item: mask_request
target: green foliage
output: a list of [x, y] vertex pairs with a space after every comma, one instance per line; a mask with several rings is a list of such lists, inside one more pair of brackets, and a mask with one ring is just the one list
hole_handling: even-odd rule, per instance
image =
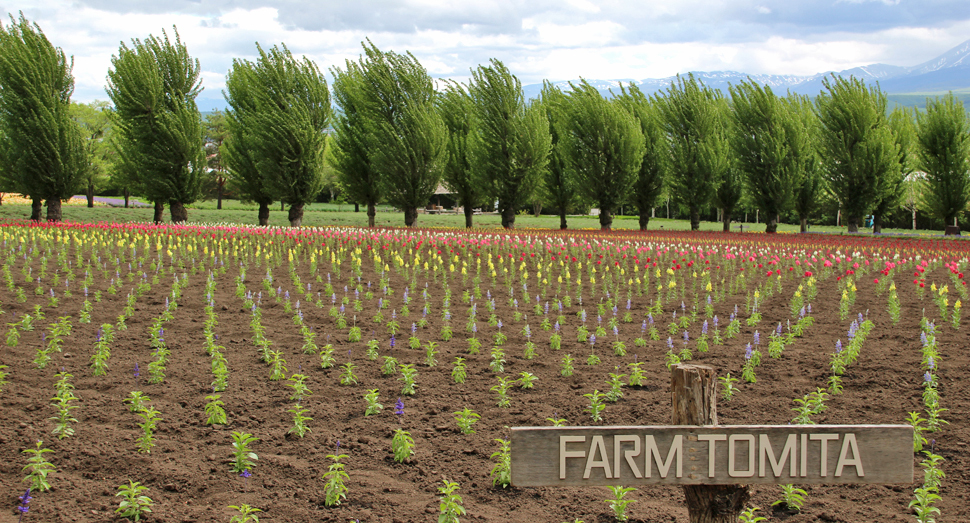
[[229, 523], [259, 523], [259, 518], [254, 514], [261, 511], [260, 509], [252, 507], [247, 504], [241, 504], [237, 506], [233, 505], [228, 506], [228, 508], [238, 511], [240, 513], [232, 516]]
[[576, 176], [577, 187], [590, 200], [596, 202], [600, 209], [600, 224], [604, 230], [612, 227], [613, 213], [626, 198], [639, 173], [645, 150], [644, 139], [637, 119], [617, 101], [607, 100], [594, 87], [584, 80], [579, 85], [573, 85], [562, 110], [565, 117], [562, 127], [561, 153]]
[[899, 168], [896, 145], [886, 119], [886, 96], [876, 87], [867, 87], [861, 79], [835, 77], [823, 79], [824, 89], [814, 101], [821, 127], [819, 134], [820, 151], [829, 188], [841, 204], [849, 232], [857, 232], [859, 220], [873, 209], [887, 190], [887, 179]]
[[467, 370], [464, 358], [460, 357], [456, 357], [454, 366], [451, 374], [452, 378], [456, 384], [460, 384], [464, 383], [467, 376]]
[[603, 401], [605, 394], [601, 393], [597, 390], [595, 390], [591, 393], [589, 393], [582, 395], [590, 400], [590, 405], [585, 410], [590, 413], [592, 421], [597, 422], [602, 421], [602, 412], [605, 408]]
[[469, 86], [469, 94], [474, 108], [472, 122], [467, 143], [467, 153], [475, 181], [491, 202], [497, 199], [503, 227], [514, 227], [515, 215], [519, 207], [530, 200], [543, 172], [547, 167], [551, 146], [549, 124], [540, 103], [528, 104], [524, 98], [521, 83], [500, 60], [492, 59], [489, 66], [483, 65], [472, 71], [472, 80]]
[[444, 486], [437, 488], [442, 495], [440, 499], [438, 523], [459, 523], [458, 516], [467, 513], [462, 505], [462, 498], [456, 493], [459, 489], [459, 484], [456, 482], [451, 482], [446, 479], [443, 479]]
[[117, 132], [118, 147], [124, 170], [132, 177], [136, 191], [152, 201], [170, 203], [173, 223], [188, 220], [184, 205], [194, 202], [202, 196], [207, 174], [201, 116], [194, 100], [201, 91], [199, 62], [190, 57], [176, 30], [174, 43], [163, 30], [163, 37], [150, 36], [144, 40], [133, 39], [130, 47], [122, 42], [118, 55], [112, 56], [112, 67], [108, 73], [108, 94], [115, 108], [113, 124]]
[[400, 368], [402, 376], [401, 376], [400, 380], [404, 382], [401, 394], [407, 396], [413, 396], [416, 392], [416, 381], [417, 371], [414, 367], [414, 364], [402, 364]]
[[392, 439], [392, 451], [394, 455], [394, 460], [399, 463], [404, 463], [409, 461], [414, 454], [414, 442], [409, 432], [400, 429], [396, 429]]
[[670, 191], [675, 201], [687, 207], [690, 213], [692, 230], [699, 230], [699, 211], [708, 205], [714, 196], [727, 165], [727, 142], [723, 134], [719, 92], [706, 87], [691, 75], [685, 77], [679, 76], [663, 96], [657, 98], [657, 106], [664, 132], [670, 137], [669, 153], [670, 157], [669, 172]]
[[53, 46], [38, 25], [30, 23], [21, 13], [19, 21], [11, 17], [9, 25], [0, 26], [0, 159], [2, 182], [6, 189], [24, 193], [38, 203], [42, 199], [48, 201], [48, 220], [61, 221], [60, 201], [73, 195], [80, 186], [87, 161], [80, 128], [72, 117], [70, 99], [74, 86], [74, 79], [71, 72], [72, 64], [61, 49]]
[[309, 410], [298, 403], [288, 410], [292, 415], [293, 419], [293, 427], [290, 428], [287, 433], [294, 433], [298, 437], [302, 438], [307, 433], [311, 431], [306, 425], [306, 422], [314, 420], [305, 413]]
[[371, 389], [363, 396], [367, 404], [364, 416], [378, 414], [382, 411], [383, 407], [378, 401], [379, 393], [378, 389]]
[[220, 399], [221, 396], [217, 394], [213, 394], [204, 398], [208, 401], [204, 408], [205, 413], [207, 416], [206, 424], [211, 425], [215, 424], [224, 425], [227, 423], [227, 415], [223, 407], [224, 403]]
[[604, 500], [610, 507], [614, 514], [614, 518], [618, 521], [626, 521], [630, 518], [626, 513], [626, 509], [629, 504], [636, 501], [629, 499], [624, 499], [628, 493], [638, 490], [632, 487], [612, 486], [608, 486], [614, 497], [610, 499]]
[[154, 446], [154, 431], [158, 422], [164, 420], [158, 416], [160, 413], [152, 406], [148, 406], [137, 413], [142, 420], [138, 425], [142, 430], [142, 435], [136, 440], [138, 444], [138, 451], [144, 453], [149, 453]]
[[491, 454], [490, 458], [497, 461], [490, 472], [490, 476], [492, 479], [493, 487], [497, 486], [505, 488], [511, 485], [511, 447], [510, 440], [504, 439], [494, 439], [499, 445], [499, 449]]
[[918, 149], [919, 169], [926, 173], [925, 183], [926, 189], [923, 202], [927, 210], [933, 215], [943, 220], [945, 225], [951, 224], [954, 218], [964, 212], [970, 200], [970, 179], [967, 175], [967, 164], [970, 160], [970, 119], [961, 101], [950, 93], [939, 99], [928, 99], [925, 112], [918, 113]]
[[348, 490], [344, 482], [350, 477], [344, 470], [345, 465], [339, 461], [349, 456], [345, 454], [331, 454], [326, 456], [333, 461], [326, 472], [322, 477], [327, 481], [324, 487], [325, 499], [325, 505], [331, 507], [339, 505], [342, 499], [346, 499], [346, 494]]
[[482, 417], [467, 407], [462, 410], [453, 413], [454, 416], [459, 429], [463, 434], [472, 434], [476, 432], [471, 427]]
[[42, 441], [38, 440], [34, 449], [29, 448], [22, 451], [22, 453], [30, 455], [27, 465], [23, 467], [22, 472], [28, 472], [22, 481], [29, 483], [31, 490], [38, 492], [43, 492], [51, 489], [47, 478], [50, 473], [55, 471], [56, 467], [45, 459], [44, 455], [47, 453], [53, 453], [52, 449], [42, 448]]
[[117, 497], [122, 497], [118, 508], [114, 511], [122, 517], [130, 519], [137, 522], [148, 513], [152, 512], [151, 508], [153, 504], [151, 497], [141, 494], [149, 488], [137, 482], [130, 480], [128, 484], [119, 486], [118, 491], [115, 495]]
[[250, 449], [250, 445], [260, 440], [251, 434], [238, 431], [233, 431], [231, 434], [232, 440], [232, 449], [233, 462], [230, 470], [235, 473], [240, 473], [251, 470], [255, 466], [255, 462], [258, 458], [257, 454]]
[[[257, 44], [258, 57], [255, 63], [236, 58], [226, 79], [230, 143], [237, 140], [250, 146], [248, 152], [260, 177], [259, 183], [240, 183], [240, 187], [259, 188], [264, 194], [255, 194], [256, 199], [263, 196], [290, 204], [289, 217], [292, 227], [301, 225], [304, 205], [313, 202], [323, 188], [324, 147], [326, 136], [323, 132], [328, 126], [331, 113], [330, 97], [325, 77], [309, 57], [298, 61], [285, 46], [275, 46], [267, 51]], [[244, 177], [248, 159], [244, 158], [239, 161]], [[227, 158], [231, 167], [238, 163], [232, 152]]]
[[772, 503], [772, 506], [781, 505], [791, 511], [799, 512], [805, 500], [807, 493], [806, 491], [791, 484], [783, 484], [781, 485], [783, 496], [782, 498]]

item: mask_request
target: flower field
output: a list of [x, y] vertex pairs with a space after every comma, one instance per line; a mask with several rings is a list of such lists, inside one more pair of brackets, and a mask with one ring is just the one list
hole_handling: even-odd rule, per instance
[[[147, 509], [142, 521], [179, 522], [247, 521], [252, 507], [262, 522], [436, 521], [441, 513], [466, 521], [614, 522], [607, 488], [503, 488], [507, 427], [539, 425], [656, 425], [670, 422], [669, 365], [686, 361], [713, 366], [721, 378], [718, 409], [721, 424], [913, 424], [919, 429], [913, 446], [917, 477], [913, 485], [806, 486], [800, 503], [797, 488], [751, 487], [757, 515], [785, 521], [862, 521], [970, 521], [968, 323], [960, 315], [969, 293], [964, 279], [970, 242], [710, 233], [649, 233], [471, 232], [381, 229], [300, 229], [89, 224], [33, 225], [0, 223], [0, 306], [3, 312], [0, 447], [2, 521], [106, 522]], [[627, 493], [629, 521], [688, 521], [681, 489], [650, 487]]]

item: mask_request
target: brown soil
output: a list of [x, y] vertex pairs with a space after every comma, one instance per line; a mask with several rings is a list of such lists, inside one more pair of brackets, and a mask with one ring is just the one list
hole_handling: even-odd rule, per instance
[[[486, 325], [485, 299], [477, 300], [482, 354], [467, 355], [464, 329], [468, 306], [461, 301], [461, 281], [451, 282], [454, 339], [440, 340], [442, 287], [429, 284], [430, 325], [417, 333], [421, 340], [439, 342], [438, 367], [424, 367], [424, 351], [407, 348], [410, 323], [419, 320], [422, 298], [415, 292], [409, 317], [398, 317], [404, 331], [390, 350], [386, 328], [371, 322], [378, 299], [366, 300], [358, 319], [365, 340], [380, 339], [380, 354], [418, 365], [418, 395], [404, 398], [406, 413], [400, 421], [392, 412], [402, 383], [380, 374], [380, 363], [366, 360], [364, 342], [352, 343], [323, 308], [304, 301], [305, 322], [316, 329], [318, 343], [333, 342], [338, 365], [353, 360], [360, 384], [339, 386], [340, 368], [320, 369], [319, 356], [301, 353], [302, 339], [289, 313], [263, 290], [262, 309], [267, 338], [283, 351], [289, 371], [308, 374], [310, 433], [301, 439], [288, 435], [291, 402], [285, 381], [273, 382], [253, 345], [249, 311], [234, 293], [238, 268], [229, 262], [214, 295], [219, 324], [216, 329], [230, 366], [229, 388], [221, 395], [230, 417], [228, 426], [206, 426], [203, 407], [212, 377], [203, 344], [204, 271], [192, 275], [164, 336], [172, 352], [164, 384], [146, 384], [150, 322], [161, 314], [172, 280], [168, 264], [151, 292], [138, 300], [127, 330], [116, 333], [106, 378], [93, 377], [88, 366], [98, 324], [115, 322], [131, 284], [95, 305], [92, 324], [76, 322], [84, 298], [78, 287], [54, 309], [19, 275], [25, 259], [21, 254], [11, 270], [29, 297], [21, 304], [7, 288], [0, 291], [6, 323], [42, 304], [48, 316], [14, 348], [0, 348], [0, 362], [9, 366], [9, 381], [0, 395], [0, 523], [16, 521], [26, 455], [20, 452], [42, 439], [57, 470], [50, 477], [52, 491], [35, 494], [26, 522], [116, 522], [117, 487], [131, 479], [147, 485], [155, 506], [148, 522], [227, 522], [233, 513], [226, 506], [245, 503], [263, 509], [259, 519], [269, 522], [436, 521], [442, 478], [459, 482], [467, 514], [461, 521], [611, 522], [606, 488], [493, 488], [489, 475], [496, 438], [508, 437], [508, 426], [549, 425], [545, 418], [563, 417], [572, 425], [591, 425], [582, 394], [603, 388], [609, 372], [637, 359], [646, 362], [647, 386], [626, 389], [624, 398], [606, 408], [603, 424], [644, 425], [667, 424], [670, 418], [669, 373], [663, 362], [664, 341], [637, 348], [633, 343], [653, 295], [633, 298], [634, 322], [619, 325], [630, 354], [618, 358], [602, 343], [600, 366], [585, 366], [588, 345], [576, 342], [578, 304], [566, 309], [563, 350], [554, 353], [531, 310], [534, 300], [519, 307], [528, 315], [538, 350], [535, 360], [523, 359], [522, 322], [515, 322], [502, 286], [488, 283], [507, 333], [505, 377], [528, 371], [539, 377], [534, 390], [513, 390], [511, 408], [497, 408], [488, 351], [495, 328]], [[875, 325], [857, 363], [845, 374], [843, 394], [832, 397], [817, 424], [901, 424], [909, 411], [922, 411], [919, 324], [922, 308], [931, 319], [937, 315], [933, 302], [916, 298], [910, 263], [897, 276], [903, 321], [893, 326], [869, 275], [860, 278], [858, 299], [851, 313], [867, 312]], [[835, 276], [821, 282], [814, 306], [815, 324], [778, 359], [764, 358], [755, 384], [741, 384], [735, 399], [718, 404], [721, 424], [786, 424], [792, 419], [792, 400], [826, 385], [829, 355], [850, 324], [838, 317], [839, 296]], [[940, 521], [970, 521], [970, 442], [967, 333], [942, 324], [938, 338], [944, 359], [937, 378], [949, 425], [935, 436], [935, 450], [945, 458]], [[769, 519], [791, 522], [913, 521], [909, 503], [915, 485], [811, 486], [801, 514], [771, 510], [780, 493], [778, 487], [751, 487], [752, 501]], [[688, 521], [681, 489], [649, 487], [632, 494], [631, 521]], [[60, 440], [50, 434], [55, 375], [62, 368], [73, 374], [79, 403], [75, 436]], [[135, 452], [136, 418], [121, 401], [134, 389], [145, 392], [162, 415], [156, 446], [149, 455]], [[740, 336], [695, 357], [694, 361], [739, 376], [745, 346], [755, 329], [744, 327]], [[335, 508], [325, 508], [322, 475], [339, 439], [349, 476], [347, 500]], [[245, 480], [229, 471], [231, 431], [246, 431], [261, 439], [252, 448], [260, 456], [251, 478]], [[44, 370], [31, 363], [49, 325], [61, 315], [72, 315], [75, 329]], [[785, 279], [785, 289], [762, 304], [761, 334], [785, 320], [795, 281]], [[390, 450], [391, 434], [397, 427], [410, 431], [416, 442], [416, 456], [410, 464], [394, 463]], [[458, 433], [452, 413], [466, 407], [482, 414], [474, 435]], [[380, 415], [364, 417], [364, 393], [377, 387], [385, 409]], [[456, 355], [467, 358], [469, 379], [461, 386], [449, 378]], [[391, 279], [390, 310], [400, 310], [405, 282], [395, 273]], [[745, 296], [728, 296], [715, 306], [723, 324], [736, 303], [744, 310]], [[575, 376], [561, 378], [558, 363], [566, 352], [577, 358]], [[274, 284], [297, 296], [284, 265], [274, 270]], [[266, 266], [249, 268], [246, 285], [255, 294]], [[666, 341], [670, 312], [680, 306], [679, 297], [656, 322]], [[302, 281], [322, 290], [305, 261], [298, 266]], [[947, 268], [926, 273], [926, 282], [948, 282]], [[380, 280], [365, 257], [363, 284]], [[595, 306], [586, 296], [590, 324], [596, 326]], [[108, 289], [100, 274], [89, 292]], [[342, 298], [348, 265], [342, 279], [332, 278]], [[700, 320], [691, 327], [691, 340], [699, 336]], [[30, 262], [34, 278], [41, 268], [35, 258]], [[142, 370], [138, 380], [132, 375], [136, 362]], [[127, 263], [117, 267], [125, 277]]]

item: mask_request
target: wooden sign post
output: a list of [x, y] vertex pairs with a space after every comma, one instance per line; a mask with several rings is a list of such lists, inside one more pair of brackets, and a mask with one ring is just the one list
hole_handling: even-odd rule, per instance
[[512, 429], [512, 484], [516, 486], [683, 485], [691, 523], [735, 523], [749, 498], [748, 484], [806, 484], [909, 483], [913, 482], [912, 427], [907, 425], [827, 425], [717, 426], [715, 376], [710, 366], [678, 365], [672, 369], [671, 397], [673, 409], [671, 426], [553, 427], [517, 427]]

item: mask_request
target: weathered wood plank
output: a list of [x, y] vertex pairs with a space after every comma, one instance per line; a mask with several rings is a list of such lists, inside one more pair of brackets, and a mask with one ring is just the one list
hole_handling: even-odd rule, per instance
[[518, 486], [677, 485], [788, 484], [912, 483], [913, 479], [912, 427], [905, 425], [826, 425], [782, 426], [707, 426], [516, 427], [512, 429], [512, 484]]

